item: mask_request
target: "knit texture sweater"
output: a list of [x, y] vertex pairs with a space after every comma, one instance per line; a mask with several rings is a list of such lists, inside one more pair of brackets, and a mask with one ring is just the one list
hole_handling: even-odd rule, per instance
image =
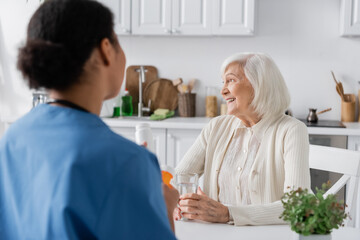
[[[248, 178], [248, 186], [250, 190], [251, 205], [244, 205], [228, 206], [229, 212], [233, 219], [235, 225], [254, 225], [277, 224], [286, 224], [279, 217], [283, 211], [283, 207], [280, 200], [284, 193], [292, 188], [296, 188], [301, 187], [310, 189], [309, 150], [309, 144], [307, 128], [303, 123], [294, 118], [285, 115], [281, 115], [262, 119], [262, 122], [266, 122], [264, 128], [264, 134], [262, 139]], [[204, 182], [203, 191], [212, 199], [219, 201], [218, 177], [222, 162], [232, 139], [235, 131], [241, 124], [241, 120], [233, 116], [227, 115], [212, 119], [209, 123], [202, 131], [191, 148], [187, 152], [179, 164], [176, 169], [176, 173], [196, 173], [204, 176]]]

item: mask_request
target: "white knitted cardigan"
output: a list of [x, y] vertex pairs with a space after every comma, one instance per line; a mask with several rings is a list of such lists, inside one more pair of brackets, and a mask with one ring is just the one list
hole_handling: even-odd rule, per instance
[[[285, 115], [282, 115], [265, 119], [267, 123], [266, 129], [257, 154], [251, 170], [248, 181], [250, 192], [251, 205], [241, 205], [228, 207], [230, 213], [234, 220], [235, 225], [254, 225], [277, 224], [285, 224], [279, 217], [283, 210], [282, 204], [280, 200], [285, 191], [289, 191], [289, 187], [300, 187], [310, 189], [309, 150], [309, 144], [307, 128], [303, 123], [296, 119]], [[224, 157], [235, 130], [240, 125], [241, 120], [233, 116], [227, 115], [212, 119], [209, 123], [202, 131], [191, 148], [187, 152], [179, 164], [176, 169], [176, 173], [195, 173], [204, 175], [204, 187], [203, 191], [211, 198], [218, 201], [218, 175]]]

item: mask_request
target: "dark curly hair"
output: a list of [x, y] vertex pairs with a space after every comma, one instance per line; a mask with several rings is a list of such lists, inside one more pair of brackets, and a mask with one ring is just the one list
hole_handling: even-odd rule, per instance
[[17, 66], [27, 80], [30, 88], [38, 88], [43, 87], [48, 89], [65, 90], [78, 82], [83, 71], [84, 65], [90, 56], [94, 48], [96, 48], [104, 38], [108, 38], [115, 47], [117, 41], [116, 36], [113, 31], [113, 16], [110, 10], [100, 3], [93, 0], [49, 0], [39, 7], [30, 20], [27, 31], [27, 39], [25, 45], [19, 49]]

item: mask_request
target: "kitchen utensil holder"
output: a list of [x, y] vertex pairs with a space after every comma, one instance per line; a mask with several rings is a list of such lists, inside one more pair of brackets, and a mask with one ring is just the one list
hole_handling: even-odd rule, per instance
[[344, 122], [354, 122], [355, 120], [355, 112], [356, 98], [354, 94], [344, 94], [344, 101], [341, 102], [341, 121]]
[[195, 93], [179, 93], [178, 96], [178, 101], [179, 115], [182, 117], [195, 117], [196, 95]]

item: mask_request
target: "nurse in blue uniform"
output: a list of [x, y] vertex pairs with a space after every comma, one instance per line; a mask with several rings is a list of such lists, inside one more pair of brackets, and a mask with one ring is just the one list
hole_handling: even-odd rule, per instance
[[113, 29], [113, 17], [110, 11], [98, 2], [89, 0], [49, 0], [40, 6], [31, 19], [28, 27], [26, 43], [19, 51], [18, 67], [31, 88], [43, 87], [49, 90], [52, 101], [38, 106], [12, 125], [0, 140], [0, 239], [176, 239], [173, 230], [172, 213], [178, 201], [178, 191], [162, 186], [160, 169], [156, 157], [143, 147], [139, 146], [112, 132], [99, 117], [103, 100], [115, 97], [119, 91], [124, 77], [125, 57]]

